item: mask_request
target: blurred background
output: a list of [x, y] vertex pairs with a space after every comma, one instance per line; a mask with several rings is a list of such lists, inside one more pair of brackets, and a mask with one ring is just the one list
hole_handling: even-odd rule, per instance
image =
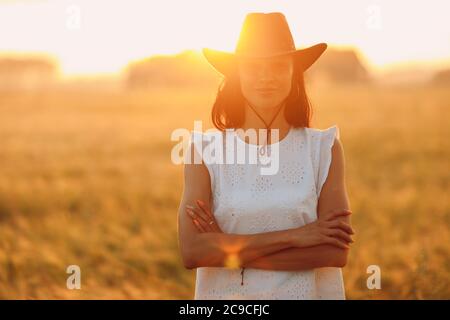
[[[450, 24], [447, 17], [450, 7], [446, 0], [419, 1], [355, 0], [338, 1], [98, 1], [4, 1], [0, 2], [0, 299], [7, 299], [116, 299], [192, 299], [194, 294], [195, 270], [185, 270], [178, 251], [177, 234], [177, 211], [182, 191], [182, 166], [171, 163], [171, 151], [176, 143], [170, 140], [171, 132], [178, 128], [193, 129], [194, 120], [203, 120], [211, 128], [210, 113], [221, 78], [200, 54], [202, 46], [233, 52], [244, 17], [249, 12], [284, 12], [298, 48], [321, 42], [329, 43], [329, 49], [306, 74], [307, 86], [314, 108], [313, 126], [322, 129], [334, 124], [339, 126], [347, 164], [347, 182], [356, 236], [344, 274], [347, 297], [351, 299], [450, 299], [450, 209], [449, 192], [450, 170]], [[68, 265], [78, 265], [81, 270], [81, 290], [69, 290], [66, 286]], [[366, 284], [370, 264], [381, 268], [381, 290], [369, 290]]]

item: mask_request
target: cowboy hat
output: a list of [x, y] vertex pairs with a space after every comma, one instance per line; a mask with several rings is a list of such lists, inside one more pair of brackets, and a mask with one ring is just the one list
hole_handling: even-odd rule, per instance
[[221, 74], [226, 75], [236, 70], [237, 63], [237, 58], [243, 57], [252, 58], [266, 58], [290, 54], [294, 56], [295, 65], [299, 70], [304, 71], [310, 67], [320, 56], [324, 52], [327, 47], [327, 43], [320, 43], [304, 49], [296, 49], [291, 32], [285, 17], [282, 13], [278, 12], [266, 13], [258, 13], [257, 12], [247, 14], [242, 26], [237, 46], [234, 53], [216, 50], [208, 48], [202, 48], [202, 53], [211, 65]]

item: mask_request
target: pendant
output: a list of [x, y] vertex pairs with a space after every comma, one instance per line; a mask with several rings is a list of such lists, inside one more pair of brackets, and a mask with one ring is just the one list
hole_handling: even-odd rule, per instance
[[268, 141], [270, 129], [270, 127], [267, 132], [266, 141], [264, 145], [259, 149], [259, 154], [262, 156], [266, 154], [266, 149], [268, 145]]
[[259, 150], [259, 153], [262, 157], [264, 155], [266, 150], [264, 149], [266, 149], [266, 145], [262, 145], [264, 146], [261, 146]]

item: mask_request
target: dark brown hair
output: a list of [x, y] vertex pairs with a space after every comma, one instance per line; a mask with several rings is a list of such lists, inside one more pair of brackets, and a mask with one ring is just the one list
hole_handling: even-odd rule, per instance
[[[224, 77], [219, 87], [212, 111], [211, 115], [213, 125], [218, 129], [222, 131], [228, 128], [238, 128], [243, 125], [245, 118], [245, 98], [242, 93], [240, 83], [237, 67], [235, 67], [229, 75]], [[299, 67], [295, 66], [293, 74], [291, 91], [286, 100], [286, 105], [284, 111], [284, 115], [288, 123], [295, 127], [310, 127], [312, 116], [312, 107], [306, 92], [303, 72], [299, 70]]]

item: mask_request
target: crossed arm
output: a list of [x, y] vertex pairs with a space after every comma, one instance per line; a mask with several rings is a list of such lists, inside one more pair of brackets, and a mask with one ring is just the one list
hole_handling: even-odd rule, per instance
[[[210, 204], [211, 198], [209, 174], [204, 164], [190, 164], [185, 166], [185, 185], [178, 215], [179, 244], [185, 268], [235, 266], [273, 270], [298, 270], [325, 267], [342, 267], [347, 263], [348, 249], [342, 248], [329, 244], [324, 244], [308, 247], [300, 248], [293, 245], [294, 229], [248, 235], [229, 234], [224, 233], [215, 226], [216, 230], [212, 232], [201, 232], [188, 215], [185, 206], [200, 200]], [[323, 186], [319, 199], [317, 211], [319, 217], [323, 217], [333, 210], [338, 209], [350, 209], [344, 181], [344, 158], [343, 149], [340, 141], [336, 139], [332, 149], [332, 160], [327, 179]], [[338, 218], [350, 224], [349, 215]]]
[[[244, 265], [244, 267], [275, 270], [298, 270], [325, 267], [342, 267], [346, 265], [348, 256], [349, 249], [340, 248], [327, 244], [312, 247], [302, 248], [289, 248], [267, 255], [262, 256], [255, 259]], [[345, 164], [343, 148], [339, 139], [335, 139], [335, 142], [332, 148], [332, 159], [327, 179], [323, 185], [319, 199], [317, 212], [319, 218], [334, 209], [350, 209], [345, 180]], [[338, 218], [351, 225], [350, 216], [349, 215]]]

